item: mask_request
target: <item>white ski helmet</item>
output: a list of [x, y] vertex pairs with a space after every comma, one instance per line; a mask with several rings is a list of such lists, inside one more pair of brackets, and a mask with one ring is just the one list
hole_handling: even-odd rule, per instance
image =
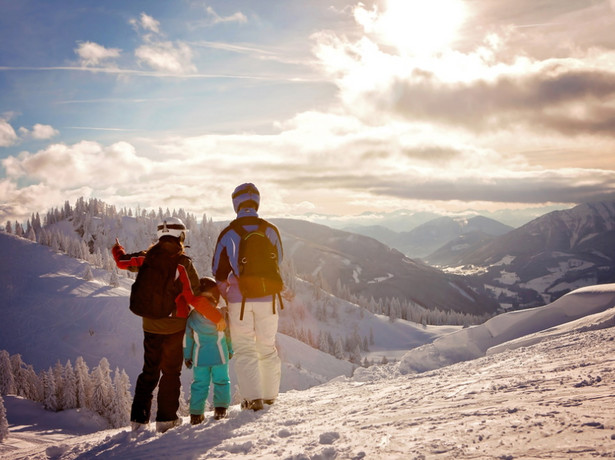
[[158, 239], [164, 236], [170, 236], [178, 238], [183, 242], [185, 238], [187, 230], [185, 225], [179, 218], [173, 217], [167, 217], [169, 218], [164, 218], [162, 222], [158, 224], [157, 229], [157, 235]]

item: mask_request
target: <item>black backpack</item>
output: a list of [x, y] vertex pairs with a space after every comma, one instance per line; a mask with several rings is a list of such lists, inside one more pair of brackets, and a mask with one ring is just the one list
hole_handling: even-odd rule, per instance
[[164, 249], [161, 244], [155, 244], [146, 254], [144, 262], [139, 268], [136, 279], [132, 286], [131, 291], [129, 308], [136, 315], [152, 319], [160, 319], [168, 317], [176, 310], [175, 300], [181, 291], [180, 283], [175, 280], [176, 273], [180, 252], [173, 254]]
[[277, 248], [269, 239], [266, 234], [267, 228], [272, 228], [277, 232], [277, 228], [263, 219], [257, 219], [258, 228], [252, 231], [248, 231], [242, 226], [252, 222], [235, 220], [229, 226], [241, 236], [238, 251], [238, 259], [239, 273], [237, 274], [239, 287], [243, 298], [240, 319], [243, 319], [243, 312], [246, 298], [255, 298], [273, 295], [273, 303], [272, 307], [275, 315], [275, 296], [279, 299], [281, 309], [284, 308], [281, 296], [281, 292], [284, 287], [282, 278], [279, 269], [278, 253]]

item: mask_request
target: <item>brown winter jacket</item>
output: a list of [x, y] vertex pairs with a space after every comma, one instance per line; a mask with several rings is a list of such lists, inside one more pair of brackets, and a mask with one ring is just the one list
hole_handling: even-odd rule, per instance
[[[183, 245], [174, 239], [165, 238], [157, 243], [164, 245], [169, 252], [181, 252], [178, 262], [176, 277], [181, 283], [182, 289], [176, 300], [176, 310], [170, 317], [159, 319], [143, 318], [143, 329], [147, 332], [161, 334], [170, 334], [185, 330], [186, 322], [189, 312], [188, 304], [193, 306], [196, 310], [215, 324], [219, 322], [222, 317], [219, 311], [206, 297], [200, 296], [200, 283], [198, 275], [190, 257], [183, 253]], [[139, 267], [143, 264], [147, 251], [140, 251], [135, 253], [127, 254], [121, 245], [115, 244], [111, 250], [115, 261], [118, 268], [137, 272]]]

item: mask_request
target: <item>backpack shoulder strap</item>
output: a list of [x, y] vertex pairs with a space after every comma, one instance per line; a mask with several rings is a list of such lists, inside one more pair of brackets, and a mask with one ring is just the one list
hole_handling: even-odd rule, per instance
[[242, 238], [249, 233], [244, 226], [247, 225], [257, 225], [259, 228], [264, 230], [264, 226], [268, 223], [260, 218], [252, 216], [248, 216], [233, 220], [227, 228], [229, 229], [231, 228]]

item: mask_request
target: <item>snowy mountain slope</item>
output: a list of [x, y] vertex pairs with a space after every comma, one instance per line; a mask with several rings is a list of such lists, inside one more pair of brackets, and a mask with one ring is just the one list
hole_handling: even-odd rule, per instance
[[565, 211], [554, 211], [504, 235], [487, 241], [483, 245], [473, 246], [473, 250], [464, 251], [461, 255], [439, 253], [437, 259], [445, 264], [456, 263], [445, 271], [456, 273], [467, 273], [471, 279], [479, 279], [505, 308], [524, 308], [546, 304], [575, 289], [596, 284], [615, 282], [615, 201], [596, 203], [586, 203]]
[[366, 299], [382, 300], [396, 298], [402, 301], [413, 302], [427, 309], [446, 311], [450, 310], [477, 315], [496, 312], [498, 305], [494, 299], [486, 295], [481, 285], [474, 285], [471, 280], [444, 273], [440, 270], [408, 258], [401, 253], [371, 238], [334, 229], [324, 226], [292, 219], [273, 219], [281, 232], [285, 249], [285, 257], [292, 259], [296, 272], [302, 277], [322, 279], [327, 291], [335, 293], [338, 286], [356, 296], [362, 296]]
[[[328, 459], [523, 459], [546, 458], [578, 459], [615, 457], [615, 337], [615, 308], [608, 308], [609, 299], [615, 297], [615, 286], [607, 285], [580, 292], [533, 315], [533, 325], [544, 334], [522, 347], [513, 346], [488, 355], [450, 365], [443, 361], [440, 367], [421, 373], [401, 373], [403, 364], [370, 367], [356, 372], [353, 378], [340, 377], [304, 391], [293, 391], [282, 394], [278, 403], [259, 413], [242, 412], [234, 405], [229, 418], [221, 421], [208, 419], [200, 426], [183, 425], [161, 435], [149, 430], [133, 437], [127, 429], [97, 431], [91, 425], [87, 434], [69, 426], [64, 414], [57, 414], [60, 430], [54, 431], [54, 422], [47, 419], [40, 425], [29, 424], [20, 414], [27, 411], [29, 419], [38, 419], [32, 407], [9, 397], [7, 403], [11, 435], [0, 447], [0, 455], [10, 460], [25, 459], [175, 458], [180, 459], [241, 458]], [[501, 315], [494, 330], [503, 331], [516, 340], [526, 337], [527, 327], [512, 314]], [[471, 349], [477, 343], [455, 332], [459, 349]], [[561, 318], [579, 317], [576, 321], [562, 322]], [[33, 434], [38, 434], [38, 445], [32, 442]], [[556, 335], [552, 324], [560, 324]]]
[[409, 351], [402, 359], [399, 370], [403, 373], [422, 372], [454, 363], [473, 359], [483, 356], [490, 351], [505, 350], [508, 342], [530, 335], [533, 341], [537, 336], [533, 334], [565, 324], [576, 327], [574, 320], [607, 311], [606, 317], [599, 316], [591, 319], [607, 327], [615, 314], [615, 283], [578, 289], [545, 306], [501, 314], [481, 324], [452, 333], [437, 339], [433, 342]]
[[[0, 325], [0, 348], [12, 354], [21, 354], [24, 361], [34, 366], [37, 372], [53, 366], [58, 360], [64, 365], [69, 358], [73, 364], [78, 356], [82, 356], [90, 367], [96, 366], [102, 357], [107, 357], [112, 368], [125, 369], [133, 385], [142, 367], [142, 332], [140, 319], [127, 310], [131, 279], [119, 277], [119, 287], [109, 286], [110, 272], [92, 268], [88, 263], [54, 252], [49, 248], [12, 235], [0, 233], [0, 281], [0, 309], [3, 319]], [[317, 305], [327, 304], [329, 316], [321, 321], [314, 317], [315, 301], [306, 283], [299, 283], [296, 296], [281, 313], [281, 332], [286, 325], [310, 329], [315, 340], [321, 330], [330, 331], [334, 338], [344, 339], [357, 333], [363, 338], [372, 338], [371, 352], [363, 353], [371, 360], [380, 362], [383, 356], [399, 359], [404, 352], [413, 347], [427, 343], [458, 328], [450, 326], [437, 327], [433, 326], [424, 327], [404, 321], [391, 322], [386, 318], [366, 312], [356, 306], [329, 295]], [[281, 390], [302, 389], [319, 384], [341, 375], [350, 376], [357, 365], [322, 352], [295, 339], [279, 333], [278, 343], [285, 367]], [[186, 371], [181, 374], [186, 395], [191, 377], [190, 372]], [[235, 362], [231, 359], [231, 377]], [[89, 271], [92, 279], [86, 280]]]

